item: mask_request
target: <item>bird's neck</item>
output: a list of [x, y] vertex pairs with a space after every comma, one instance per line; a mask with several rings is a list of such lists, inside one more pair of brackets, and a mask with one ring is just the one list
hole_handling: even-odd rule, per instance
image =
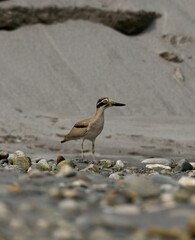
[[100, 107], [101, 108], [97, 108], [96, 111], [95, 118], [99, 118], [103, 117], [104, 119], [104, 109]]

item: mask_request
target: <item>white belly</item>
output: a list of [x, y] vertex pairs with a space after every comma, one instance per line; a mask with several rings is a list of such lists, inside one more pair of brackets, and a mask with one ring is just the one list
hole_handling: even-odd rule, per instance
[[104, 124], [104, 119], [103, 117], [99, 119], [93, 123], [89, 126], [89, 129], [84, 137], [84, 139], [87, 139], [92, 141], [95, 140], [98, 135], [102, 132]]

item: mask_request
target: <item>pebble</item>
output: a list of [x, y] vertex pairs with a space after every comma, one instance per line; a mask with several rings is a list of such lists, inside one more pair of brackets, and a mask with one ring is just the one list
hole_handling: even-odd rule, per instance
[[19, 157], [24, 157], [25, 156], [24, 152], [23, 152], [19, 150], [17, 150], [16, 152], [15, 150], [15, 155]]
[[36, 225], [39, 229], [43, 230], [47, 230], [50, 226], [49, 222], [48, 221], [48, 220], [41, 218], [39, 218], [36, 223]]
[[193, 166], [190, 164], [188, 160], [184, 159], [180, 160], [177, 164], [177, 165], [174, 169], [175, 171], [180, 172], [189, 170], [193, 170]]
[[148, 164], [147, 163], [146, 168], [151, 169], [157, 171], [166, 170], [170, 171], [171, 169], [171, 167], [170, 166], [166, 166], [161, 164]]
[[12, 160], [14, 156], [15, 158], [16, 154], [12, 153], [13, 154], [9, 154], [8, 159], [8, 160]]
[[188, 173], [189, 178], [190, 177], [191, 177], [195, 178], [195, 170], [191, 171]]
[[83, 202], [77, 202], [76, 200], [70, 199], [64, 199], [66, 200], [62, 200], [59, 204], [59, 208], [62, 210], [67, 211], [71, 213], [77, 213], [87, 210], [88, 206], [87, 207], [87, 203]]
[[119, 204], [121, 205], [114, 206], [112, 210], [110, 210], [114, 212], [114, 213], [127, 215], [132, 214], [139, 214], [141, 211], [141, 209], [137, 206], [133, 204]]
[[149, 229], [146, 234], [148, 238], [149, 237], [153, 239], [156, 238], [154, 239], [159, 239], [160, 236], [160, 239], [179, 239], [177, 240], [184, 239], [182, 240], [187, 239], [185, 240], [189, 239], [188, 237], [182, 230], [178, 229], [174, 228], [176, 229], [170, 229], [172, 230], [160, 228], [156, 227], [152, 227], [154, 228]]
[[22, 174], [27, 172], [26, 171], [23, 167], [15, 165], [7, 165], [6, 164], [5, 169], [7, 169], [11, 170], [18, 174]]
[[89, 172], [100, 173], [100, 170], [98, 166], [94, 164], [91, 164], [89, 165], [85, 168], [80, 171], [81, 172]]
[[126, 176], [125, 177], [124, 182], [126, 186], [126, 190], [131, 191], [137, 194], [139, 197], [144, 199], [145, 198], [155, 197], [159, 196], [160, 192], [160, 191], [159, 187], [155, 184], [149, 179], [143, 176], [136, 176], [128, 175]]
[[121, 169], [123, 169], [125, 165], [124, 164], [121, 160], [117, 160], [116, 162], [116, 166], [115, 164], [116, 168]]
[[142, 163], [147, 164], [161, 164], [166, 166], [170, 166], [172, 161], [168, 159], [164, 158], [147, 158], [149, 159], [144, 159], [142, 162]]
[[0, 211], [1, 215], [0, 213], [0, 219], [2, 219], [7, 218], [10, 212], [9, 209], [5, 203], [0, 201]]
[[10, 222], [9, 223], [9, 227], [14, 228], [12, 229], [20, 230], [24, 227], [24, 223], [23, 220], [16, 218], [12, 218]]
[[0, 160], [3, 159], [7, 159], [9, 156], [8, 152], [4, 151], [0, 151]]
[[95, 229], [90, 233], [89, 238], [89, 239], [98, 240], [114, 240], [114, 238], [110, 231], [100, 227], [99, 227]]
[[56, 176], [59, 177], [72, 177], [76, 175], [76, 171], [70, 166], [69, 165], [65, 165], [61, 167], [59, 171], [60, 172], [57, 172]]
[[188, 177], [184, 176], [183, 176], [179, 179], [178, 183], [179, 181], [179, 185], [180, 183], [181, 185], [187, 187], [185, 186], [189, 187], [187, 186], [191, 187], [195, 187], [195, 178]]
[[191, 162], [189, 163], [193, 166], [193, 170], [195, 170], [195, 162]]
[[63, 166], [67, 165], [73, 168], [75, 167], [75, 165], [73, 161], [71, 160], [64, 160], [60, 161], [57, 165], [57, 167], [61, 168]]
[[105, 161], [104, 166], [103, 164], [103, 168], [110, 168], [114, 166], [114, 162], [110, 160], [103, 159], [102, 161], [101, 159], [101, 162]]
[[175, 186], [179, 186], [178, 182], [172, 178], [171, 177], [158, 174], [159, 175], [153, 175], [151, 178], [151, 179], [154, 184], [163, 185], [167, 184], [170, 185]]
[[27, 172], [31, 172], [29, 171], [36, 169], [42, 171], [43, 171], [42, 166], [41, 165], [37, 163], [33, 163], [29, 168]]
[[190, 219], [188, 224], [189, 232], [190, 236], [193, 238], [195, 238], [195, 217], [194, 217]]
[[89, 183], [83, 180], [77, 180], [73, 182], [72, 185], [73, 187], [77, 187], [88, 188], [89, 187]]
[[62, 156], [58, 156], [56, 160], [56, 164], [58, 164], [62, 161], [66, 159]]
[[117, 173], [112, 173], [109, 177], [110, 179], [119, 180], [120, 178], [119, 174]]
[[31, 165], [31, 159], [29, 157], [23, 156], [16, 156], [12, 158], [13, 164], [14, 165], [16, 165], [23, 168], [23, 169], [27, 171], [28, 169]]
[[50, 171], [51, 169], [51, 168], [46, 159], [41, 159], [38, 163], [41, 167], [43, 171]]
[[32, 164], [33, 163], [37, 163], [43, 158], [36, 157], [38, 158], [35, 158], [31, 159]]
[[8, 159], [0, 159], [0, 164], [2, 165], [6, 163], [7, 164], [8, 163]]
[[43, 172], [37, 169], [33, 169], [29, 171], [28, 170], [28, 174], [30, 178], [36, 178], [43, 177], [44, 176]]

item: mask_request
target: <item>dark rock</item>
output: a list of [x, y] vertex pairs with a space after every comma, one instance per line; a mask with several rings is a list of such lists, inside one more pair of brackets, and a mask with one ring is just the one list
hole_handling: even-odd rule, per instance
[[7, 159], [9, 156], [8, 152], [4, 151], [0, 151], [0, 160], [3, 159]]
[[193, 170], [193, 166], [190, 164], [188, 160], [184, 159], [180, 160], [177, 164], [177, 165], [174, 169], [175, 171], [180, 172], [184, 171]]
[[56, 160], [56, 164], [58, 164], [62, 161], [66, 159], [62, 156], [58, 156]]
[[192, 238], [195, 238], [195, 217], [194, 217], [190, 219], [188, 227], [189, 229], [189, 233]]
[[3, 163], [8, 163], [8, 159], [0, 159], [0, 165], [5, 164]]

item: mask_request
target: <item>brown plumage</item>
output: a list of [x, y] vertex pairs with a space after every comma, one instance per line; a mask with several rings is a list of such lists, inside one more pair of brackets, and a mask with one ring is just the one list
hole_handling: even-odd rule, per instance
[[61, 142], [62, 143], [72, 140], [82, 139], [81, 150], [81, 156], [83, 161], [83, 144], [85, 139], [92, 141], [92, 149], [93, 159], [95, 162], [95, 141], [96, 137], [100, 134], [103, 129], [104, 123], [104, 110], [109, 107], [114, 106], [124, 106], [125, 104], [113, 102], [111, 100], [110, 102], [108, 98], [103, 98], [99, 99], [96, 105], [96, 113], [94, 117], [81, 121], [77, 122], [73, 127], [71, 130], [64, 138]]

